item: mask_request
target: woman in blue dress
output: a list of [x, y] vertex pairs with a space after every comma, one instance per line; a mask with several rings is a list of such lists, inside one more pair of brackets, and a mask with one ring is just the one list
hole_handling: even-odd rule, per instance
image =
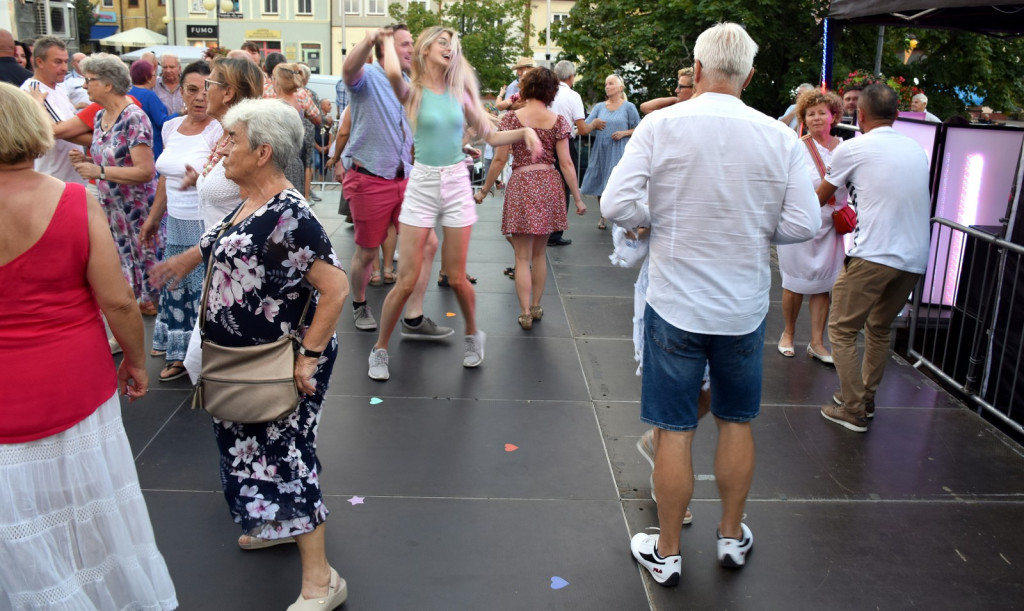
[[[626, 99], [624, 82], [617, 74], [611, 74], [605, 80], [606, 101], [595, 105], [586, 119], [586, 123], [590, 124], [596, 119], [603, 119], [606, 124], [603, 129], [595, 130], [590, 152], [589, 161], [580, 189], [582, 194], [596, 196], [599, 201], [611, 172], [621, 158], [629, 138], [640, 121], [640, 117], [636, 107]], [[602, 230], [607, 229], [605, 220], [602, 216], [597, 227]]]

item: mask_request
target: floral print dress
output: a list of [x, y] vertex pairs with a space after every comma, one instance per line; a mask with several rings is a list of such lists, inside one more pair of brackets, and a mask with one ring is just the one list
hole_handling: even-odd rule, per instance
[[[231, 223], [234, 213], [207, 231], [199, 241], [202, 254], [212, 273], [207, 300], [205, 334], [211, 341], [228, 346], [247, 346], [268, 343], [295, 331], [300, 338], [306, 329], [295, 329], [311, 290], [314, 294], [304, 324], [312, 320], [318, 295], [303, 279], [317, 258], [337, 267], [342, 268], [325, 231], [297, 190], [286, 189], [216, 239], [223, 226]], [[245, 424], [214, 419], [213, 425], [220, 452], [221, 481], [230, 512], [245, 534], [267, 539], [283, 538], [310, 532], [328, 516], [318, 482], [320, 464], [316, 454], [317, 434], [321, 409], [338, 348], [337, 339], [334, 335], [320, 358], [313, 379], [316, 393], [302, 396], [298, 409], [283, 419], [266, 423]]]
[[[144, 306], [157, 306], [160, 292], [149, 284], [149, 270], [159, 259], [159, 245], [155, 249], [139, 241], [139, 233], [148, 216], [156, 188], [156, 178], [147, 182], [136, 184], [122, 184], [104, 180], [95, 180], [100, 197], [100, 202], [106, 213], [119, 254], [124, 276], [132, 287], [136, 298]], [[101, 125], [107, 110], [100, 110], [95, 117], [93, 140], [90, 151], [93, 162], [104, 167], [132, 167], [131, 149], [141, 145], [153, 148], [154, 136], [152, 125], [143, 110], [134, 104], [129, 104], [122, 111], [109, 130], [103, 130]]]
[[[556, 141], [569, 138], [570, 128], [565, 118], [559, 115], [554, 126], [547, 129], [534, 129], [542, 144], [542, 155], [535, 161], [524, 142], [517, 142], [511, 145], [513, 172], [506, 187], [501, 227], [502, 235], [519, 234], [545, 235], [567, 229], [567, 219], [564, 182], [560, 173], [554, 166], [557, 162], [555, 151]], [[523, 127], [515, 112], [507, 112], [499, 124], [499, 130], [508, 131]], [[527, 171], [515, 170], [536, 164], [541, 164], [549, 167]]]

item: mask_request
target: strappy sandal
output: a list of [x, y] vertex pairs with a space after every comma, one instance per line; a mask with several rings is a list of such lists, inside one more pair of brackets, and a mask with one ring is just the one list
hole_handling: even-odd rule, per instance
[[539, 321], [542, 319], [544, 312], [542, 307], [538, 305], [539, 306], [530, 306], [530, 315], [534, 321]]
[[382, 279], [384, 284], [395, 284], [397, 277], [397, 271], [394, 267], [389, 271], [384, 271]]
[[175, 380], [187, 375], [187, 371], [182, 361], [175, 361], [165, 366], [159, 376], [159, 382], [165, 382]]
[[382, 286], [383, 282], [382, 277], [380, 272], [372, 272], [369, 280], [368, 284], [372, 286]]
[[166, 350], [160, 350], [153, 348], [150, 353], [150, 356], [154, 357], [158, 357], [165, 356], [166, 354]]
[[533, 323], [533, 318], [531, 314], [522, 314], [518, 316], [518, 322], [522, 329], [527, 330], [531, 330]]

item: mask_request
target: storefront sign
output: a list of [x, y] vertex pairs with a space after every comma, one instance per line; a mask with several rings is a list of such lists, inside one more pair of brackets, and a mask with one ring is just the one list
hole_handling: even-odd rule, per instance
[[186, 25], [186, 37], [193, 38], [205, 39], [207, 38], [214, 39], [218, 37], [218, 26], [214, 25]]
[[255, 30], [245, 30], [245, 39], [260, 40], [276, 40], [281, 39], [281, 32], [277, 30], [261, 29]]

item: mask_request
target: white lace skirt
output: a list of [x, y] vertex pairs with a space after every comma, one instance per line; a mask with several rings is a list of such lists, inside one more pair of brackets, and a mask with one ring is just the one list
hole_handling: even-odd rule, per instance
[[42, 609], [53, 610], [164, 610], [178, 607], [175, 590], [163, 558], [157, 548], [145, 502], [140, 489], [131, 450], [122, 424], [120, 403], [116, 393], [91, 416], [64, 432], [34, 442], [0, 445], [0, 610]]

